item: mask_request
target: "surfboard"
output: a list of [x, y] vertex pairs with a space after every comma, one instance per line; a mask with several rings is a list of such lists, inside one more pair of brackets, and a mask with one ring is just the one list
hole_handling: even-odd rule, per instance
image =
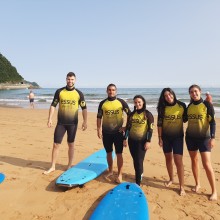
[[5, 177], [6, 176], [2, 173], [0, 173], [0, 183], [2, 183], [4, 181]]
[[120, 184], [108, 192], [104, 198], [101, 201], [96, 208], [90, 218], [90, 220], [113, 220], [117, 219], [124, 220], [149, 220], [149, 211], [148, 206], [147, 199], [143, 191], [142, 190], [136, 183], [125, 182]]
[[[60, 175], [56, 181], [56, 185], [59, 186], [68, 187], [79, 186], [84, 184], [94, 179], [104, 172], [108, 167], [106, 156], [106, 152], [104, 148], [92, 154], [88, 157], [63, 173], [63, 174]], [[115, 154], [113, 151], [113, 158], [115, 158]]]

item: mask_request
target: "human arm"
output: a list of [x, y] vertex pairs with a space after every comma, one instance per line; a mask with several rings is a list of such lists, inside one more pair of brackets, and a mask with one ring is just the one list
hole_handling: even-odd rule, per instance
[[49, 128], [52, 126], [52, 118], [55, 111], [55, 107], [51, 105], [49, 111], [49, 113], [47, 125]]
[[157, 124], [158, 138], [158, 143], [160, 147], [163, 147], [162, 132], [163, 120], [163, 116], [160, 114], [158, 114]]
[[158, 143], [160, 147], [163, 147], [162, 132], [162, 127], [157, 126], [159, 127], [157, 127], [158, 133]]
[[101, 118], [97, 118], [97, 134], [98, 138], [100, 138], [101, 140], [102, 136], [102, 131], [101, 127], [102, 123], [102, 119]]
[[83, 119], [82, 128], [83, 131], [87, 129], [87, 109], [83, 109], [82, 112]]
[[210, 134], [209, 147], [212, 148], [213, 148], [215, 144], [215, 140], [216, 126], [215, 117], [215, 113], [213, 105], [209, 102], [204, 102], [204, 105], [205, 103], [207, 107], [208, 121], [209, 119], [210, 130]]
[[150, 149], [150, 144], [153, 132], [154, 124], [154, 118], [152, 114], [148, 111], [146, 111], [147, 123], [148, 127], [146, 137], [146, 141], [144, 146], [145, 150], [146, 150]]

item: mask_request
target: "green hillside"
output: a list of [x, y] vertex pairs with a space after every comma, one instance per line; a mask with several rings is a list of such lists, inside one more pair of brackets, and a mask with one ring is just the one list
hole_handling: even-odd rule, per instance
[[18, 83], [22, 81], [23, 81], [23, 77], [19, 74], [14, 66], [12, 66], [10, 62], [0, 53], [0, 83]]

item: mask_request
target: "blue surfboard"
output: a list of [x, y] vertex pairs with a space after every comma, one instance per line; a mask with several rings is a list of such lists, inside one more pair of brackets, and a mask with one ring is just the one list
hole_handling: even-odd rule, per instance
[[6, 176], [2, 173], [0, 173], [0, 183], [2, 183], [4, 181], [5, 177]]
[[[56, 185], [61, 186], [67, 187], [71, 187], [75, 186], [82, 185], [94, 179], [104, 172], [108, 167], [105, 148], [100, 150], [94, 153], [82, 161], [77, 164], [60, 175], [56, 181]], [[115, 154], [113, 151], [113, 158], [115, 158]]]
[[141, 188], [135, 183], [134, 183], [125, 182], [120, 184], [108, 192], [104, 198], [101, 201], [94, 211], [90, 218], [90, 220], [113, 220], [117, 219], [124, 220], [149, 220], [149, 212], [147, 200], [145, 195]]

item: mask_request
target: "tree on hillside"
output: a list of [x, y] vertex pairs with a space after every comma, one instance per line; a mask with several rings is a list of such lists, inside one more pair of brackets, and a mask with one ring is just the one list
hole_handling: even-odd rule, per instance
[[7, 83], [5, 82], [13, 83], [17, 83], [23, 81], [23, 77], [18, 73], [16, 68], [13, 66], [11, 64], [0, 52], [0, 83]]

